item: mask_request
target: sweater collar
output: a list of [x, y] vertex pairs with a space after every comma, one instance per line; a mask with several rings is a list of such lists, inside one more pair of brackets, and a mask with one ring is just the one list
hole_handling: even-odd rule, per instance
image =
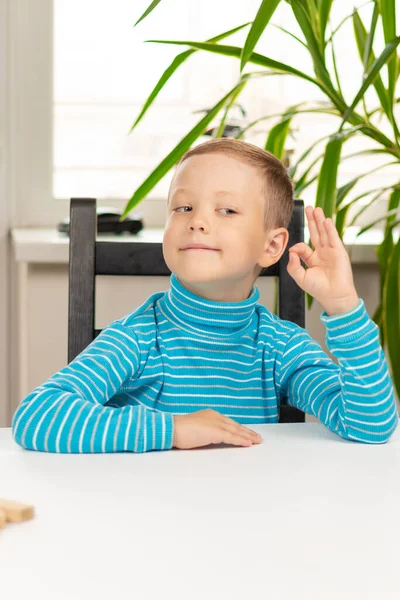
[[209, 300], [195, 294], [184, 287], [175, 274], [171, 272], [170, 281], [170, 288], [163, 297], [163, 307], [169, 320], [174, 322], [179, 328], [207, 337], [211, 334], [223, 337], [238, 334], [254, 324], [254, 319], [257, 319], [255, 308], [260, 295], [258, 287], [254, 285], [247, 299], [237, 302], [221, 302]]

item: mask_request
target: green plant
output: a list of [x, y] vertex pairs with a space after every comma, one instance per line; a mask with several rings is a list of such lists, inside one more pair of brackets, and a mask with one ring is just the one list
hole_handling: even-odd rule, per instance
[[[290, 36], [307, 49], [313, 64], [313, 73], [304, 73], [294, 67], [253, 51], [258, 41], [273, 24], [269, 21], [281, 0], [263, 0], [253, 21], [203, 42], [184, 40], [148, 40], [154, 43], [183, 45], [190, 48], [177, 56], [161, 77], [132, 126], [132, 132], [150, 107], [159, 92], [180, 65], [196, 51], [203, 51], [227, 56], [240, 61], [240, 74], [236, 85], [214, 105], [196, 125], [161, 162], [132, 195], [125, 208], [123, 217], [138, 204], [204, 132], [212, 120], [222, 114], [216, 136], [222, 135], [224, 124], [230, 109], [245, 87], [256, 78], [274, 75], [289, 76], [305, 79], [322, 91], [326, 98], [323, 102], [305, 103], [286, 108], [282, 114], [264, 116], [246, 126], [236, 137], [243, 137], [248, 130], [261, 122], [266, 124], [265, 148], [283, 159], [288, 133], [294, 120], [304, 112], [325, 113], [335, 117], [332, 133], [313, 143], [298, 159], [290, 169], [297, 197], [316, 180], [317, 186], [315, 206], [321, 206], [326, 216], [332, 217], [342, 239], [346, 227], [354, 225], [365, 209], [378, 201], [388, 203], [385, 215], [363, 227], [358, 236], [380, 222], [384, 227], [384, 238], [377, 250], [380, 275], [380, 303], [373, 317], [379, 328], [381, 345], [387, 348], [394, 384], [400, 399], [400, 239], [395, 243], [393, 238], [394, 228], [400, 224], [400, 179], [395, 183], [354, 196], [354, 187], [367, 173], [362, 173], [342, 186], [338, 186], [338, 170], [343, 161], [355, 156], [387, 155], [389, 161], [373, 170], [378, 170], [389, 164], [400, 165], [400, 136], [395, 110], [400, 99], [396, 97], [400, 60], [396, 50], [400, 40], [396, 33], [395, 0], [372, 0], [353, 10], [332, 32], [330, 17], [333, 0], [284, 0], [289, 4], [302, 33], [303, 40], [279, 26], [282, 36]], [[363, 70], [363, 77], [358, 91], [350, 103], [345, 100], [335, 57], [335, 38], [340, 29], [349, 18], [352, 22], [356, 45]], [[356, 136], [372, 141], [373, 146], [345, 156], [343, 150], [347, 142]], [[246, 26], [250, 28], [242, 48], [220, 42]], [[373, 9], [370, 21], [366, 26], [360, 15], [361, 8], [369, 3]], [[376, 33], [378, 26], [383, 31], [384, 47], [375, 55]], [[366, 94], [375, 91], [376, 106], [368, 108]], [[263, 69], [252, 72], [242, 73], [248, 62]], [[152, 11], [161, 0], [152, 3], [138, 22]], [[349, 217], [350, 206], [359, 208], [350, 222]], [[317, 145], [321, 145], [321, 151], [316, 158], [312, 153]], [[382, 131], [382, 123], [386, 123], [391, 133], [387, 135]], [[278, 120], [273, 126], [267, 127], [273, 117]], [[307, 304], [311, 307], [313, 299], [308, 295]], [[386, 76], [386, 86], [382, 75]]]

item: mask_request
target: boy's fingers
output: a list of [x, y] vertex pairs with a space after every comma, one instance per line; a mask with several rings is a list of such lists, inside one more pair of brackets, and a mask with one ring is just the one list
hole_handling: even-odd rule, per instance
[[236, 434], [228, 430], [224, 430], [223, 433], [221, 442], [229, 444], [247, 446], [252, 445], [252, 440], [247, 436], [236, 433]]
[[259, 436], [260, 438], [259, 434], [252, 430], [242, 425], [240, 425], [240, 429], [242, 429], [244, 433], [245, 433], [255, 439], [258, 440]]
[[228, 427], [231, 431], [234, 431], [240, 429], [249, 433], [253, 435], [258, 435], [254, 431], [244, 425], [238, 423], [232, 419], [228, 417], [223, 417], [224, 425]]
[[257, 433], [242, 425], [240, 425], [234, 422], [234, 424], [230, 425], [229, 423], [226, 427], [226, 428], [230, 433], [239, 435], [256, 442], [260, 441]]
[[333, 219], [328, 218], [327, 220], [326, 218], [326, 224], [329, 242], [330, 246], [335, 248], [341, 244], [342, 244], [340, 237], [335, 225], [332, 220]]
[[320, 246], [321, 246], [321, 242], [319, 232], [318, 226], [313, 214], [312, 210], [307, 212], [308, 223], [308, 227], [310, 235], [310, 239], [315, 249]]
[[320, 238], [321, 246], [328, 246], [329, 242], [328, 235], [324, 224], [326, 219], [323, 209], [321, 207], [317, 207], [314, 212], [314, 217], [316, 221], [319, 233]]
[[294, 252], [289, 253], [289, 261], [287, 267], [287, 271], [299, 286], [302, 287], [304, 279], [306, 272], [304, 268], [302, 267], [299, 256]]
[[311, 258], [314, 253], [314, 252], [310, 247], [310, 246], [303, 242], [300, 242], [290, 247], [289, 252], [289, 260], [292, 253], [293, 254], [297, 254], [307, 265], [308, 266], [312, 266], [306, 263], [308, 263], [308, 262]]

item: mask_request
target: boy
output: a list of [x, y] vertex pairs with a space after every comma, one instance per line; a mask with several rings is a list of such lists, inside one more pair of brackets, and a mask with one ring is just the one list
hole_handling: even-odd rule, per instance
[[321, 208], [305, 208], [313, 250], [303, 243], [291, 247], [288, 272], [302, 289], [314, 296], [324, 309], [320, 317], [327, 329], [326, 343], [339, 362], [337, 366], [304, 329], [271, 313], [258, 302], [260, 292], [254, 283], [261, 271], [279, 260], [288, 242], [288, 227], [293, 207], [292, 184], [281, 162], [263, 149], [241, 141], [221, 138], [201, 144], [186, 153], [180, 161], [170, 187], [163, 243], [164, 258], [171, 272], [169, 291], [152, 294], [141, 306], [123, 318], [113, 321], [77, 358], [29, 394], [19, 406], [12, 420], [14, 441], [28, 449], [63, 453], [128, 451], [139, 452], [175, 448], [186, 449], [221, 443], [245, 446], [261, 443], [261, 437], [246, 425], [278, 422], [279, 402], [285, 396], [292, 405], [319, 418], [324, 425], [344, 438], [365, 443], [385, 443], [399, 423], [391, 378], [379, 340], [377, 325], [370, 319], [354, 285], [349, 257], [331, 219], [326, 219]]

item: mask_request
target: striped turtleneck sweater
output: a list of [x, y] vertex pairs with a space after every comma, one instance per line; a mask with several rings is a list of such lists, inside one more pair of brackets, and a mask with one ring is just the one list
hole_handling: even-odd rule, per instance
[[239, 302], [219, 302], [205, 299], [186, 289], [174, 273], [170, 275], [170, 289], [152, 295], [139, 307], [128, 315], [109, 324], [80, 355], [28, 395], [17, 408], [12, 423], [13, 439], [26, 449], [64, 453], [141, 452], [171, 449], [173, 442], [174, 416], [211, 408], [240, 423], [253, 425], [278, 422], [280, 401], [285, 398], [289, 404], [317, 417], [328, 428], [343, 438], [359, 442], [379, 444], [388, 440], [398, 424], [398, 412], [391, 379], [384, 354], [379, 342], [379, 329], [367, 314], [363, 299], [352, 311], [332, 316], [323, 311], [320, 317], [326, 328], [326, 345], [339, 364], [332, 360], [306, 330], [291, 322], [280, 319], [259, 302], [259, 289], [254, 284], [248, 298]]

